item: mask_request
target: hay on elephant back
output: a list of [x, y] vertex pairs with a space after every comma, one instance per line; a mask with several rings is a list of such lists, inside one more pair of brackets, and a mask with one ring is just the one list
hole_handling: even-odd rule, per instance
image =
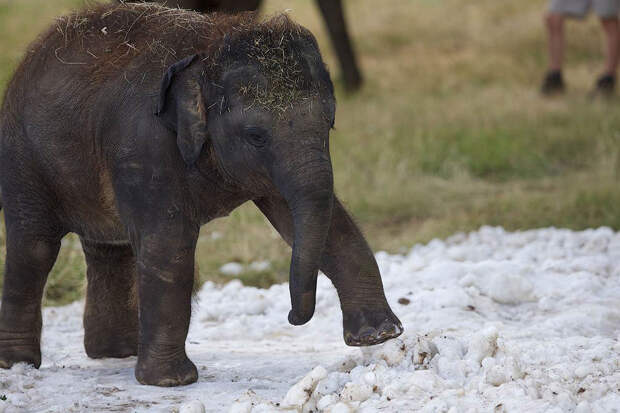
[[121, 69], [138, 55], [145, 55], [163, 71], [171, 64], [189, 55], [200, 54], [206, 67], [205, 74], [213, 82], [226, 70], [237, 65], [254, 65], [267, 81], [266, 85], [249, 80], [238, 91], [251, 102], [279, 113], [283, 112], [304, 100], [308, 100], [319, 93], [319, 84], [311, 73], [318, 71], [324, 77], [329, 78], [320, 56], [316, 41], [309, 31], [291, 20], [286, 14], [279, 14], [261, 21], [255, 12], [246, 12], [235, 14], [214, 13], [204, 14], [177, 8], [170, 8], [153, 3], [127, 3], [98, 5], [56, 19], [55, 31], [62, 40], [62, 49], [79, 49], [83, 56], [62, 59], [57, 50], [56, 56], [62, 63], [75, 64], [110, 65]]

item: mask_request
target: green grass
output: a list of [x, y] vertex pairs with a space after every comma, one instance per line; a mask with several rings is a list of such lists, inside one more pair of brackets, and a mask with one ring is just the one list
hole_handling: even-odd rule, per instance
[[[353, 96], [344, 95], [335, 59], [313, 1], [267, 0], [265, 14], [292, 7], [292, 16], [315, 32], [336, 81], [338, 104], [336, 127], [331, 140], [337, 192], [362, 226], [373, 248], [396, 252], [420, 242], [485, 225], [500, 225], [511, 230], [550, 226], [580, 229], [605, 225], [620, 230], [620, 193], [617, 174], [620, 169], [620, 100], [592, 101], [586, 97], [602, 65], [600, 28], [595, 18], [567, 24], [566, 78], [569, 86], [566, 96], [550, 100], [541, 98], [537, 90], [546, 66], [546, 48], [542, 19], [547, 0], [524, 0], [512, 3], [484, 0], [463, 4], [462, 0], [393, 0], [379, 9], [372, 0], [347, 1], [347, 14], [366, 80], [364, 90]], [[264, 286], [287, 279], [289, 250], [253, 205], [245, 205], [227, 217], [204, 226], [197, 255], [201, 280], [225, 281], [231, 278], [218, 273], [219, 266], [233, 260], [244, 264], [267, 259], [273, 264], [269, 270], [241, 274], [245, 284]], [[28, 43], [57, 14], [80, 4], [82, 0], [0, 0], [0, 90], [3, 86]], [[68, 236], [48, 282], [46, 304], [62, 304], [80, 297], [83, 291], [85, 267], [77, 239]], [[4, 259], [4, 232], [0, 231], [0, 260]]]

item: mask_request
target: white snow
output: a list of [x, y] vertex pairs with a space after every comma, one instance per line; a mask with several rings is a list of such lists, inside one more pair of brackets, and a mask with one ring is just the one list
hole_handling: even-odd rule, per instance
[[318, 383], [327, 377], [327, 371], [321, 366], [317, 366], [307, 375], [300, 381], [292, 387], [290, 388], [281, 404], [281, 407], [286, 408], [292, 408], [301, 409], [308, 401], [315, 390]]
[[377, 254], [388, 298], [406, 330], [403, 336], [379, 346], [364, 349], [345, 347], [342, 338], [341, 315], [335, 290], [324, 276], [319, 279], [316, 315], [305, 327], [288, 326], [286, 319], [290, 304], [287, 284], [276, 285], [267, 290], [245, 287], [235, 280], [221, 287], [208, 282], [197, 295], [187, 346], [188, 353], [199, 369], [200, 381], [184, 388], [161, 388], [138, 385], [133, 376], [135, 358], [91, 360], [86, 357], [82, 345], [82, 302], [44, 310], [43, 363], [39, 370], [21, 364], [0, 372], [0, 394], [8, 398], [0, 403], [0, 412], [28, 411], [73, 412], [81, 411], [194, 412], [351, 412], [611, 412], [620, 412], [620, 234], [606, 228], [576, 232], [556, 228], [510, 233], [498, 228], [483, 227], [479, 231], [415, 246], [406, 255]]
[[249, 269], [259, 272], [268, 270], [271, 266], [271, 263], [268, 261], [262, 260], [264, 261], [257, 261], [250, 263], [249, 268]]
[[205, 413], [205, 407], [203, 403], [199, 400], [194, 400], [192, 401], [184, 404], [180, 407], [179, 412], [180, 413]]
[[219, 268], [219, 270], [222, 274], [232, 276], [236, 276], [242, 273], [244, 269], [243, 265], [239, 263], [235, 262], [231, 262], [223, 265]]

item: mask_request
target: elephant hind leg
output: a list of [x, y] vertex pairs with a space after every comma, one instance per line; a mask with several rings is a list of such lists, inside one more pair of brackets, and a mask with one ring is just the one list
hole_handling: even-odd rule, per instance
[[13, 205], [6, 205], [5, 220], [7, 233], [6, 244], [7, 251], [0, 317], [0, 368], [10, 368], [14, 363], [23, 362], [31, 364], [38, 368], [41, 362], [40, 340], [42, 323], [41, 308], [41, 301], [47, 277], [57, 257], [59, 251], [62, 234], [54, 224], [56, 218], [42, 210], [28, 212]]
[[87, 285], [86, 302], [84, 316], [84, 327], [85, 331], [84, 342], [86, 353], [90, 358], [123, 358], [137, 354], [138, 330], [138, 322], [136, 280], [136, 261], [130, 245], [103, 244], [82, 240], [82, 244], [86, 258], [87, 266]]

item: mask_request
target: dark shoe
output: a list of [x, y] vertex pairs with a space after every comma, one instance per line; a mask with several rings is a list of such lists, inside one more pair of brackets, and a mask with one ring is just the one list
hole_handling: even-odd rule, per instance
[[606, 74], [599, 77], [596, 82], [595, 87], [592, 93], [593, 96], [598, 96], [609, 97], [613, 95], [615, 90], [616, 79], [615, 75]]
[[561, 71], [549, 71], [546, 75], [544, 79], [543, 83], [541, 87], [541, 92], [543, 95], [550, 96], [557, 94], [563, 93], [565, 88], [564, 82], [563, 80]]

